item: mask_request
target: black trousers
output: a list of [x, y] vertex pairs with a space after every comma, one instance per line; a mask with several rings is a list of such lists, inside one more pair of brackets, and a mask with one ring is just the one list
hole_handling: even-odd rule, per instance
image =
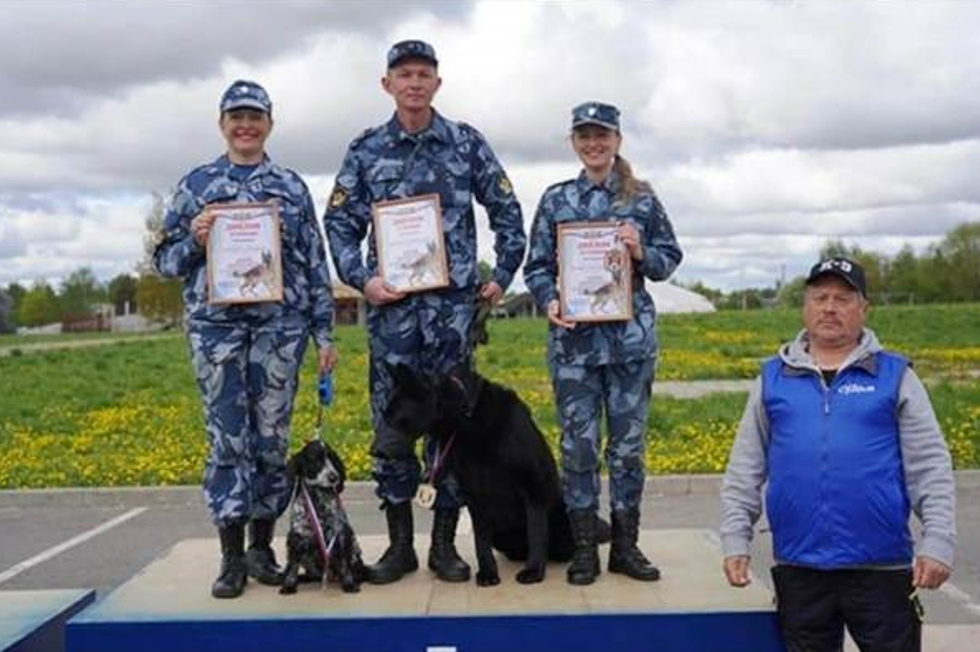
[[776, 595], [778, 616], [788, 652], [838, 652], [842, 650], [845, 626], [862, 652], [921, 652], [921, 607], [913, 592], [911, 570], [838, 570], [826, 571], [778, 564], [772, 571]]

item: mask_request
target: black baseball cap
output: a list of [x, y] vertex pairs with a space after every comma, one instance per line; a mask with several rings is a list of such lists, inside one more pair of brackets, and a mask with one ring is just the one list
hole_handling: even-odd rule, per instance
[[866, 284], [865, 271], [859, 263], [843, 257], [832, 257], [819, 262], [812, 267], [805, 281], [806, 285], [811, 285], [821, 278], [831, 275], [841, 278], [864, 297], [866, 297]]

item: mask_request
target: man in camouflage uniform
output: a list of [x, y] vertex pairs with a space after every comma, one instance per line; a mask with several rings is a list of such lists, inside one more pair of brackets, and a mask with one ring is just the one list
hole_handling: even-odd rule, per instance
[[[181, 181], [167, 208], [161, 240], [154, 254], [154, 266], [164, 276], [182, 278], [186, 325], [193, 364], [203, 400], [209, 447], [204, 482], [205, 500], [221, 539], [223, 561], [221, 574], [212, 587], [214, 597], [237, 597], [244, 588], [247, 573], [262, 583], [275, 584], [282, 580], [271, 547], [275, 521], [287, 506], [290, 497], [285, 474], [289, 428], [298, 375], [308, 338], [312, 336], [319, 351], [320, 371], [330, 370], [337, 360], [331, 341], [333, 302], [323, 240], [316, 223], [315, 208], [305, 183], [296, 173], [272, 163], [264, 152], [264, 142], [272, 127], [272, 105], [265, 90], [255, 82], [237, 81], [222, 95], [220, 126], [229, 146], [227, 154], [190, 172]], [[207, 208], [218, 203], [275, 202], [281, 223], [283, 300], [243, 304], [209, 304], [207, 293], [206, 242], [214, 216]], [[249, 523], [250, 545], [247, 555], [244, 550], [244, 524]]]
[[[627, 163], [617, 154], [621, 140], [618, 109], [608, 104], [589, 102], [574, 108], [572, 144], [586, 168], [577, 178], [548, 187], [540, 201], [531, 231], [531, 243], [524, 278], [539, 307], [549, 315], [548, 361], [562, 432], [563, 493], [576, 541], [576, 555], [567, 573], [571, 584], [590, 584], [599, 573], [595, 527], [600, 491], [600, 431], [603, 409], [609, 429], [605, 458], [609, 470], [613, 532], [609, 569], [641, 580], [657, 580], [659, 573], [636, 547], [640, 504], [644, 482], [645, 429], [657, 352], [654, 302], [644, 286], [644, 279], [665, 280], [671, 275], [683, 257], [665, 211], [649, 184], [634, 179]], [[559, 223], [614, 220], [632, 258], [632, 318], [624, 321], [570, 323], [560, 316], [556, 235]]]
[[[374, 473], [387, 522], [391, 544], [378, 563], [369, 568], [369, 581], [379, 584], [396, 581], [419, 566], [413, 547], [411, 498], [419, 486], [420, 468], [410, 435], [390, 429], [381, 418], [393, 385], [390, 369], [399, 362], [426, 372], [446, 371], [470, 360], [468, 338], [476, 293], [492, 302], [499, 299], [521, 263], [526, 244], [521, 211], [507, 176], [481, 134], [469, 125], [448, 120], [430, 106], [441, 82], [432, 45], [415, 40], [396, 43], [388, 53], [388, 70], [381, 84], [395, 101], [395, 115], [383, 125], [368, 130], [350, 144], [323, 220], [337, 271], [343, 281], [363, 292], [368, 302], [368, 328], [371, 354], [369, 377], [374, 432]], [[366, 263], [360, 247], [372, 224], [371, 207], [375, 202], [438, 193], [440, 197], [450, 286], [406, 295], [386, 286], [379, 275], [375, 239], [370, 237]], [[471, 569], [458, 555], [453, 542], [461, 501], [456, 485], [448, 478], [435, 478], [439, 485], [428, 565], [444, 581], [467, 581]], [[496, 267], [491, 281], [479, 288], [476, 233], [472, 202], [473, 197], [486, 208], [495, 238]]]

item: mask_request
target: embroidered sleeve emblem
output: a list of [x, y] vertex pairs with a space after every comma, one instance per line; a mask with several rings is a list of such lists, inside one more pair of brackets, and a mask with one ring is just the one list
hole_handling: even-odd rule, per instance
[[347, 192], [342, 188], [336, 187], [331, 195], [329, 202], [330, 208], [339, 208], [347, 201]]

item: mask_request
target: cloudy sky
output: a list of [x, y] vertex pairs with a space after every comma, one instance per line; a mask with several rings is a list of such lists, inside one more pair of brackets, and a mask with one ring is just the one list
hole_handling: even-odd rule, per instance
[[[232, 79], [258, 79], [273, 95], [277, 125], [267, 147], [275, 160], [304, 174], [321, 209], [347, 145], [362, 129], [386, 121], [393, 107], [379, 86], [387, 46], [402, 38], [422, 38], [435, 44], [444, 83], [435, 104], [444, 115], [472, 123], [485, 134], [513, 180], [529, 224], [544, 187], [578, 173], [567, 139], [570, 107], [583, 100], [600, 99], [619, 105], [624, 115], [624, 154], [657, 189], [687, 255], [675, 278], [724, 288], [771, 285], [784, 272], [790, 278], [812, 263], [821, 244], [833, 237], [891, 254], [907, 242], [920, 251], [960, 222], [980, 219], [980, 68], [976, 61], [980, 2], [617, 2], [613, 0], [430, 2], [97, 1], [5, 0], [0, 32], [0, 283], [54, 281], [85, 264], [104, 280], [133, 269], [142, 254], [143, 223], [154, 191], [166, 194], [186, 171], [224, 151], [216, 124], [217, 98]], [[481, 254], [491, 260], [490, 238], [482, 238]]]

